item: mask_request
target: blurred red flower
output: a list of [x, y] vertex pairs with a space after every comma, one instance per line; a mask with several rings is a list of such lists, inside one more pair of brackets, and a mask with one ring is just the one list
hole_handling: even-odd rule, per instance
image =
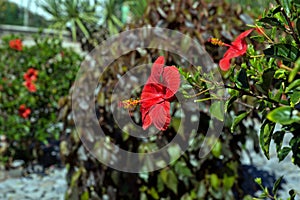
[[15, 40], [10, 40], [9, 44], [10, 48], [14, 49], [18, 51], [22, 51], [23, 45], [22, 46], [22, 41], [19, 39], [13, 39]]
[[225, 53], [223, 57], [220, 61], [219, 64], [221, 69], [225, 71], [229, 70], [230, 68], [230, 61], [231, 59], [242, 55], [246, 53], [247, 49], [247, 44], [245, 40], [245, 38], [254, 30], [252, 29], [245, 31], [238, 36], [231, 44], [229, 48]]
[[23, 105], [20, 105], [19, 110], [19, 115], [23, 118], [28, 118], [31, 113], [31, 112], [30, 108], [27, 108], [25, 104], [21, 104]]
[[164, 66], [165, 61], [163, 56], [159, 56], [152, 66], [151, 74], [146, 83], [142, 91], [140, 103], [141, 107], [140, 106], [142, 116], [143, 128], [145, 130], [153, 123], [156, 128], [163, 131], [167, 129], [171, 119], [170, 112], [170, 103], [174, 98], [175, 94], [179, 88], [180, 82], [180, 75], [178, 69], [174, 66]]
[[27, 79], [24, 83], [23, 81], [23, 85], [28, 89], [28, 91], [32, 92], [36, 92], [36, 90], [37, 90], [35, 85], [32, 81], [28, 80]]
[[228, 46], [229, 48], [225, 53], [222, 59], [220, 60], [219, 65], [221, 70], [226, 71], [230, 69], [230, 61], [231, 59], [236, 57], [241, 56], [246, 53], [247, 49], [247, 44], [245, 40], [245, 39], [253, 30], [254, 29], [250, 29], [241, 33], [231, 44], [231, 45], [223, 43], [223, 42], [219, 40], [214, 38], [210, 39], [210, 41], [212, 44], [216, 44], [222, 46]]
[[27, 81], [35, 81], [37, 80], [38, 70], [36, 70], [33, 68], [29, 68], [25, 74], [23, 76], [24, 80]]

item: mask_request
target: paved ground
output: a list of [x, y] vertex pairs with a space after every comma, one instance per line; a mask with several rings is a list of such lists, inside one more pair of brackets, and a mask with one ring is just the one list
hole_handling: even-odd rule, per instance
[[[41, 174], [33, 173], [27, 176], [23, 177], [8, 178], [0, 183], [0, 200], [64, 200], [64, 194], [67, 188], [67, 184], [65, 178], [66, 173], [66, 169], [60, 169], [54, 168], [49, 170], [49, 172], [45, 174]], [[18, 172], [9, 172], [11, 173], [10, 177], [15, 175], [18, 176]]]

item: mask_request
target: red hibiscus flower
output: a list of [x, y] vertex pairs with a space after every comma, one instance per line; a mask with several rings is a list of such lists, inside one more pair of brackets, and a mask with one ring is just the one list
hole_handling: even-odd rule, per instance
[[23, 42], [19, 39], [14, 39], [13, 41], [12, 39], [9, 43], [10, 48], [14, 49], [18, 51], [22, 51], [22, 46], [23, 48], [22, 43]]
[[26, 107], [23, 103], [21, 106], [20, 104], [19, 111], [19, 115], [23, 118], [28, 118], [31, 113], [31, 112], [30, 108], [26, 108]]
[[35, 81], [37, 80], [38, 70], [36, 70], [33, 68], [29, 68], [26, 73], [25, 73], [23, 77], [25, 81]]
[[164, 66], [164, 57], [160, 56], [154, 63], [152, 69], [151, 74], [146, 83], [142, 91], [141, 98], [140, 102], [141, 106], [140, 108], [142, 116], [143, 128], [144, 130], [148, 128], [152, 123], [158, 129], [163, 131], [167, 129], [171, 119], [170, 112], [170, 103], [174, 98], [174, 96], [178, 89], [180, 84], [180, 75], [178, 69], [174, 66]]
[[245, 38], [254, 30], [252, 29], [245, 31], [238, 36], [231, 44], [232, 45], [226, 44], [217, 39], [213, 38], [210, 41], [211, 43], [220, 45], [221, 46], [228, 46], [229, 48], [225, 53], [222, 59], [220, 60], [219, 65], [221, 70], [226, 71], [230, 69], [230, 63], [231, 59], [236, 57], [241, 56], [246, 53], [247, 49], [247, 44], [245, 40]]
[[24, 82], [23, 81], [23, 85], [28, 89], [28, 91], [32, 92], [36, 92], [36, 90], [37, 90], [35, 85], [32, 81], [28, 80]]

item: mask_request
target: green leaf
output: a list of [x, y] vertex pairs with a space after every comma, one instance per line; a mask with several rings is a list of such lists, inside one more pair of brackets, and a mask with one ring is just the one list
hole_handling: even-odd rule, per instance
[[161, 176], [158, 176], [157, 181], [157, 188], [158, 192], [162, 192], [164, 189], [164, 184]]
[[274, 78], [277, 79], [285, 79], [286, 77], [286, 70], [284, 69], [279, 69], [275, 71]]
[[159, 199], [159, 195], [158, 194], [154, 187], [150, 187], [152, 188], [147, 192], [154, 198], [152, 199]]
[[290, 97], [290, 101], [291, 107], [293, 107], [297, 104], [300, 103], [300, 91], [296, 91], [289, 95]]
[[272, 136], [275, 126], [275, 124], [268, 120], [265, 120], [261, 127], [260, 134], [260, 144], [262, 149], [264, 153], [267, 158], [268, 160], [269, 158], [269, 149]]
[[299, 50], [295, 46], [288, 44], [276, 44], [268, 48], [263, 51], [266, 56], [267, 57], [271, 57], [281, 59], [284, 61], [293, 62], [295, 62], [298, 58], [300, 54], [299, 55]]
[[258, 21], [261, 22], [268, 24], [272, 27], [277, 27], [282, 29], [283, 30], [285, 29], [283, 25], [277, 18], [271, 17], [266, 17], [262, 18]]
[[213, 102], [213, 103], [210, 108], [210, 111], [211, 115], [221, 121], [225, 120], [224, 119], [224, 103], [221, 101], [217, 101]]
[[160, 173], [162, 180], [166, 187], [170, 189], [176, 194], [177, 194], [177, 189], [178, 181], [177, 177], [173, 171], [169, 169], [165, 169], [160, 172]]
[[294, 67], [290, 73], [288, 80], [289, 83], [293, 81], [295, 77], [300, 70], [300, 59], [299, 57], [295, 63], [295, 66]]
[[300, 79], [298, 79], [289, 84], [285, 90], [285, 93], [287, 93], [295, 88], [299, 87], [300, 85]]
[[289, 18], [291, 13], [290, 8], [291, 6], [290, 2], [292, 1], [288, 0], [282, 0], [283, 6], [283, 7], [285, 11], [288, 16]]
[[177, 194], [177, 191], [178, 181], [177, 177], [173, 171], [169, 170], [168, 171], [168, 177], [166, 186], [170, 189], [176, 194]]
[[80, 200], [89, 200], [89, 192], [87, 190], [81, 195]]
[[174, 167], [176, 173], [179, 174], [180, 177], [181, 175], [185, 177], [192, 177], [193, 175], [190, 169], [189, 169], [184, 161], [177, 161]]
[[226, 190], [227, 188], [227, 190], [231, 189], [234, 184], [235, 180], [235, 177], [233, 176], [229, 176], [229, 177], [225, 174], [223, 181], [224, 184], [223, 184]]
[[288, 155], [291, 150], [291, 148], [289, 147], [284, 147], [278, 152], [278, 156], [279, 160], [280, 161], [284, 160], [287, 155]]
[[276, 149], [277, 153], [280, 151], [283, 143], [283, 140], [285, 132], [283, 131], [276, 131], [273, 135], [273, 139], [276, 145]]
[[217, 141], [214, 146], [213, 145], [212, 152], [213, 156], [216, 156], [214, 157], [219, 158], [221, 154], [222, 150], [222, 144], [218, 139]]
[[268, 112], [267, 118], [271, 121], [277, 123], [279, 123], [283, 125], [288, 125], [297, 122], [299, 123], [300, 121], [300, 117], [295, 114], [292, 113], [292, 108], [287, 106], [283, 106], [285, 107], [280, 107], [273, 110], [269, 113]]
[[210, 182], [212, 187], [216, 190], [220, 189], [219, 188], [220, 182], [218, 176], [215, 174], [211, 174], [210, 177]]
[[279, 179], [278, 178], [274, 184], [272, 191], [274, 195], [276, 195], [280, 184], [283, 178], [283, 177], [282, 175]]
[[231, 126], [231, 132], [234, 132], [235, 129], [238, 124], [245, 118], [249, 115], [250, 111], [246, 112], [244, 112], [235, 117]]

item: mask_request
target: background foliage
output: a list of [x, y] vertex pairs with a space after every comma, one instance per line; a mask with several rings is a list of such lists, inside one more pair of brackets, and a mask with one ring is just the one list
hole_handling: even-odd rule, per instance
[[[0, 48], [0, 84], [1, 88], [0, 99], [0, 135], [5, 136], [9, 148], [5, 149], [1, 154], [1, 159], [14, 158], [18, 158], [27, 161], [37, 157], [38, 149], [40, 142], [46, 143], [50, 139], [58, 139], [62, 125], [58, 123], [58, 112], [63, 101], [62, 97], [68, 95], [69, 89], [73, 82], [81, 61], [80, 56], [72, 50], [63, 48], [60, 40], [53, 38], [41, 38], [37, 36], [35, 39], [35, 45], [29, 47], [25, 46], [21, 51], [17, 51], [9, 47], [9, 41], [17, 36], [10, 36], [2, 39], [3, 44]], [[30, 67], [38, 70], [38, 76], [35, 83], [37, 88], [36, 92], [29, 92], [23, 84], [24, 80], [23, 76]], [[31, 111], [29, 118], [25, 119], [19, 116], [18, 110], [21, 104], [25, 104]]]

